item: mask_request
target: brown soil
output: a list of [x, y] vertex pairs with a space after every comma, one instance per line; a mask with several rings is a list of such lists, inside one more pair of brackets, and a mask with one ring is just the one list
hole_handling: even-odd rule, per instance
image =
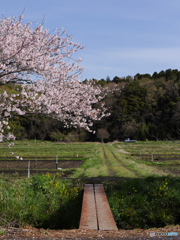
[[[180, 154], [153, 154], [153, 157], [156, 157], [160, 159], [168, 159], [166, 158], [170, 159], [175, 158], [176, 159], [180, 159]], [[151, 154], [131, 154], [131, 156], [144, 157], [151, 157]]]
[[[17, 172], [19, 176], [27, 176], [28, 162], [27, 160], [1, 160], [0, 163], [0, 173], [7, 174], [17, 174]], [[44, 174], [48, 172], [51, 173], [55, 173], [60, 171], [58, 170], [56, 170], [56, 161], [54, 160], [30, 160], [30, 174]], [[68, 169], [74, 169], [82, 165], [83, 163], [83, 161], [79, 160], [59, 160], [57, 166], [57, 168]], [[70, 173], [66, 172], [66, 177], [69, 176]]]
[[179, 236], [180, 234], [180, 225], [175, 225], [177, 226], [168, 226], [164, 228], [156, 228], [144, 230], [142, 229], [125, 230], [109, 231], [85, 230], [74, 229], [72, 230], [56, 230], [38, 229], [29, 227], [21, 228], [9, 228], [5, 229], [1, 229], [4, 230], [6, 235], [4, 235], [0, 236], [0, 239], [19, 239], [22, 237], [29, 237], [41, 239], [95, 239], [99, 239], [103, 238], [107, 239], [123, 239], [127, 238], [131, 239], [135, 238], [139, 238], [141, 239], [142, 237], [146, 239], [150, 237], [150, 232], [177, 232]]
[[[163, 162], [164, 161], [180, 161], [180, 157], [179, 159], [175, 158], [159, 158], [155, 157], [154, 156], [153, 161]], [[151, 161], [151, 157], [147, 158], [148, 157], [142, 158], [140, 158], [147, 161]]]
[[166, 173], [167, 173], [171, 174], [175, 176], [175, 175], [179, 176], [180, 172], [180, 169], [176, 167], [178, 166], [177, 165], [173, 165], [169, 166], [170, 165], [158, 165], [157, 167], [162, 170]]
[[[9, 160], [11, 161], [5, 160], [1, 160], [0, 163], [0, 169], [27, 169], [28, 167], [28, 160]], [[56, 160], [30, 160], [30, 168], [33, 169], [56, 169]], [[80, 166], [83, 162], [84, 161], [78, 160], [59, 160], [57, 165], [59, 169], [60, 168], [66, 169], [69, 168], [75, 168]]]

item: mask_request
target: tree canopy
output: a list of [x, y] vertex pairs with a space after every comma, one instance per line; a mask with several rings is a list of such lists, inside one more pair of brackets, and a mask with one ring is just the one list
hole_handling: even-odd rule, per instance
[[42, 23], [34, 29], [31, 27], [32, 23], [23, 24], [23, 15], [20, 15], [18, 19], [14, 17], [6, 18], [0, 20], [0, 85], [14, 84], [14, 93], [9, 94], [6, 90], [0, 94], [0, 141], [6, 140], [15, 139], [14, 135], [10, 132], [9, 119], [14, 116], [38, 114], [47, 115], [55, 119], [60, 120], [66, 128], [73, 126], [79, 126], [91, 131], [90, 128], [93, 124], [93, 120], [100, 120], [105, 114], [106, 109], [102, 106], [99, 108], [94, 108], [91, 106], [104, 98], [106, 94], [100, 85], [96, 85], [93, 81], [88, 81], [84, 84], [80, 83], [79, 76], [84, 69], [80, 66], [81, 58], [73, 60], [73, 53], [85, 48], [81, 44], [72, 42], [73, 37], [66, 34], [64, 30], [56, 30], [52, 35], [47, 28], [43, 29]]

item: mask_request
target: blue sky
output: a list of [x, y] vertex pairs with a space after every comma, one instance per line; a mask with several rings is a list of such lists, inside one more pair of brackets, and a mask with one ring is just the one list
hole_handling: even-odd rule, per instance
[[0, 12], [4, 12], [5, 17], [15, 16], [18, 17], [26, 6], [23, 22], [36, 22], [41, 23], [44, 16], [46, 21], [44, 26], [52, 30], [56, 27], [60, 29], [62, 26], [66, 31], [66, 33], [74, 37], [74, 42], [79, 42], [86, 48], [78, 52], [75, 57], [82, 57], [82, 65], [85, 69], [80, 78], [82, 80], [91, 78], [100, 79], [109, 76], [112, 80], [114, 76], [123, 77], [129, 75], [133, 76], [138, 73], [143, 74], [147, 73], [152, 74], [156, 71], [159, 72], [170, 68], [180, 70], [180, 0], [0, 0]]

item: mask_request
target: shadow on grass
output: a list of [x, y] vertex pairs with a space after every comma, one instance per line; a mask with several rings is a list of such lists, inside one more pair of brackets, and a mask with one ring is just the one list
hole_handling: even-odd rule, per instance
[[[106, 192], [110, 207], [117, 225], [119, 229], [130, 229], [139, 228], [143, 229], [156, 228], [164, 227], [170, 225], [180, 225], [180, 177], [173, 177], [170, 175], [168, 176], [152, 176], [144, 178], [137, 178], [115, 177], [89, 177], [91, 178], [83, 177], [80, 179], [83, 184], [96, 184], [102, 183], [104, 186]], [[78, 181], [74, 178], [74, 182]]]
[[80, 218], [81, 214], [82, 202], [83, 191], [81, 191], [77, 197], [69, 200], [61, 207], [55, 212], [49, 214], [49, 217], [45, 221], [40, 223], [40, 225], [35, 226], [38, 227], [46, 229], [56, 229], [54, 230], [61, 229], [78, 229], [79, 227]]
[[[127, 178], [114, 178], [110, 177], [107, 179], [101, 179], [104, 185], [107, 196], [109, 203], [111, 209], [116, 222], [118, 228], [126, 229], [141, 228], [143, 229], [164, 227], [168, 225], [175, 225], [180, 224], [180, 177], [173, 177], [171, 175], [159, 177], [157, 176], [152, 176], [144, 178], [133, 178], [135, 179]], [[91, 179], [92, 183], [99, 182], [100, 179]]]

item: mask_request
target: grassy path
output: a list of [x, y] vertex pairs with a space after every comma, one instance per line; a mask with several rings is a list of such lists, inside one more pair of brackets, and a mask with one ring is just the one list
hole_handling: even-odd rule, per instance
[[112, 171], [112, 168], [111, 170], [109, 160], [106, 154], [105, 147], [104, 149], [103, 145], [100, 146], [102, 146], [102, 150], [104, 155], [105, 162], [108, 169], [108, 173], [110, 176], [114, 176], [114, 171]]
[[102, 147], [106, 161], [108, 165], [109, 173], [110, 176], [123, 177], [127, 177], [134, 178], [138, 177], [134, 174], [134, 172], [128, 169], [127, 168], [126, 166], [120, 163], [120, 162], [115, 156], [107, 144], [104, 144]]
[[141, 177], [135, 172], [137, 171], [133, 171], [127, 167], [124, 163], [121, 162], [120, 158], [118, 158], [115, 154], [110, 148], [111, 147], [107, 146], [108, 150], [110, 151], [114, 158], [115, 159], [117, 160], [122, 167], [123, 168], [124, 168], [129, 171], [135, 175], [135, 177]]
[[[126, 152], [127, 150], [126, 145], [122, 144], [123, 147], [120, 145], [112, 144], [114, 145], [109, 145], [112, 151], [118, 159], [121, 159], [121, 162], [130, 170], [140, 177], [146, 177], [154, 175], [163, 176], [170, 174], [170, 172], [168, 171], [164, 171], [158, 168], [157, 164], [155, 163], [141, 161], [137, 160], [137, 157], [132, 156], [131, 157], [130, 152]], [[128, 149], [130, 146], [131, 145], [128, 145]], [[126, 147], [124, 148], [123, 148], [124, 146]]]
[[[108, 159], [106, 159], [100, 143], [95, 143], [91, 144], [91, 151], [87, 156], [86, 160], [81, 167], [77, 168], [75, 172], [70, 176], [73, 178], [92, 177], [108, 177], [109, 175], [109, 168], [107, 164], [106, 166], [107, 160]], [[86, 150], [85, 153], [86, 155]]]

